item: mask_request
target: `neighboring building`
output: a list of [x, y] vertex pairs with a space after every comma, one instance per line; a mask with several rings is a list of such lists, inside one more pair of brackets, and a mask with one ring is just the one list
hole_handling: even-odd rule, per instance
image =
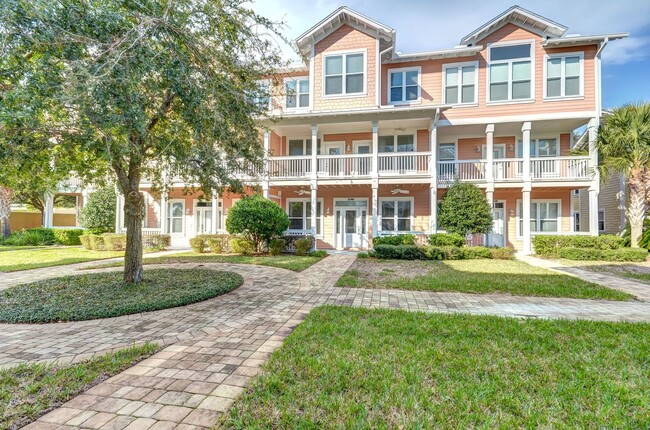
[[[624, 176], [618, 175], [612, 175], [605, 183], [600, 185], [598, 213], [598, 232], [601, 234], [618, 234], [624, 229], [627, 222], [625, 213], [626, 207], [626, 184]], [[589, 225], [580, 221], [589, 219], [589, 214], [588, 193], [578, 189], [572, 193], [572, 202], [573, 232], [589, 232]]]
[[[532, 235], [573, 232], [572, 190], [580, 189], [581, 207], [595, 208], [580, 220], [580, 231], [598, 235], [599, 182], [593, 170], [598, 158], [594, 144], [601, 111], [601, 52], [607, 43], [628, 35], [569, 36], [565, 26], [515, 6], [463, 37], [458, 46], [443, 50], [406, 54], [395, 51], [396, 33], [394, 29], [342, 6], [299, 37], [295, 44], [308, 61], [308, 66], [292, 68], [269, 80], [269, 108], [281, 118], [267, 125], [260, 143], [268, 153], [263, 170], [247, 180], [261, 187], [265, 196], [285, 208], [291, 220], [290, 234], [316, 233], [319, 248], [368, 248], [372, 236], [402, 233], [426, 234], [437, 231], [437, 203], [452, 180], [473, 182], [484, 190], [494, 209], [494, 228], [487, 240], [489, 245], [510, 245], [529, 253]], [[173, 243], [183, 243], [196, 234], [223, 231], [228, 211], [239, 196], [227, 193], [207, 202], [198, 194], [184, 196], [180, 182], [163, 197], [150, 192], [150, 184], [141, 184], [147, 200], [146, 231], [171, 233]], [[589, 155], [571, 156], [573, 130], [587, 126]], [[429, 30], [426, 37], [435, 37], [435, 29]]]

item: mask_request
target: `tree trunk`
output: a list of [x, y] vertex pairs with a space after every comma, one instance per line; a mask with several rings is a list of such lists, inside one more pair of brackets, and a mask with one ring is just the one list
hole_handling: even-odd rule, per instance
[[6, 238], [10, 236], [11, 234], [10, 221], [10, 217], [3, 218], [5, 219], [0, 220], [2, 224], [2, 238]]
[[11, 204], [12, 198], [12, 192], [10, 189], [0, 186], [0, 220], [2, 224], [2, 237], [5, 238], [11, 234], [10, 223]]
[[631, 171], [629, 181], [629, 199], [628, 216], [630, 224], [631, 236], [631, 247], [635, 248], [639, 248], [639, 242], [643, 233], [643, 226], [646, 215], [646, 199], [645, 186], [641, 172], [634, 170]]
[[[124, 281], [128, 283], [141, 283], [143, 274], [143, 267], [142, 263], [143, 257], [142, 228], [144, 205], [144, 198], [138, 188], [139, 182], [139, 178], [127, 193], [125, 191], [124, 216], [127, 231], [124, 274]], [[133, 179], [130, 183], [133, 184]]]

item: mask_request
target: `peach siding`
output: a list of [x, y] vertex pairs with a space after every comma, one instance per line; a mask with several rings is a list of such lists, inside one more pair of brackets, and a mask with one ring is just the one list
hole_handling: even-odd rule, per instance
[[[314, 54], [314, 93], [313, 97], [314, 103], [313, 110], [327, 110], [360, 108], [376, 106], [376, 75], [377, 41], [374, 37], [370, 36], [347, 25], [343, 25], [315, 45]], [[324, 84], [323, 55], [329, 52], [353, 50], [366, 49], [366, 92], [363, 96], [324, 98]]]
[[282, 137], [277, 134], [278, 133], [272, 132], [271, 131], [270, 142], [270, 151], [272, 155], [279, 155], [283, 154], [283, 152]]

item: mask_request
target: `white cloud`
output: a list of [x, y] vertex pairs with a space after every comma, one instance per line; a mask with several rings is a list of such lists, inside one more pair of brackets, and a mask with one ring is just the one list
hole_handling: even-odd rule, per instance
[[650, 54], [647, 46], [650, 44], [650, 36], [643, 37], [630, 37], [626, 39], [615, 41], [606, 47], [603, 52], [603, 60], [606, 64], [619, 65], [636, 61], [641, 61], [647, 58]]

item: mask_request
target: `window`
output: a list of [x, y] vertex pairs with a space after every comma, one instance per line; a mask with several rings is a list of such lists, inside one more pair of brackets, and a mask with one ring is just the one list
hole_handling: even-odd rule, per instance
[[[531, 202], [530, 217], [530, 226], [531, 232], [560, 232], [560, 203], [557, 201], [532, 200]], [[517, 204], [518, 228], [518, 236], [521, 236], [523, 232], [523, 210], [522, 201], [518, 200]]]
[[580, 230], [580, 213], [578, 212], [574, 212], [573, 215], [573, 231], [575, 232], [579, 232]]
[[531, 90], [532, 86], [531, 61], [531, 56], [532, 44], [522, 44], [524, 45], [501, 46], [494, 46], [490, 48], [489, 81], [489, 101], [504, 101], [526, 99], [532, 98]]
[[582, 55], [577, 55], [550, 56], [546, 61], [546, 92], [545, 97], [549, 98], [562, 97], [578, 96], [582, 95]]
[[[532, 158], [541, 157], [554, 157], [559, 155], [558, 139], [554, 138], [549, 139], [531, 139], [530, 144], [530, 155]], [[523, 158], [523, 143], [520, 139], [517, 144], [517, 158]]]
[[285, 91], [286, 107], [287, 109], [296, 108], [304, 108], [309, 107], [309, 78], [305, 77], [299, 78], [289, 78], [285, 79]]
[[406, 232], [411, 231], [413, 200], [412, 198], [402, 198], [400, 199], [380, 199], [381, 217], [381, 231], [387, 231]]
[[270, 82], [267, 80], [258, 81], [258, 89], [252, 98], [253, 102], [260, 108], [258, 109], [266, 110], [271, 108], [270, 101]]
[[444, 85], [445, 103], [450, 104], [477, 103], [477, 82], [478, 74], [476, 73], [477, 63], [464, 63], [466, 64], [448, 65], [443, 66], [444, 80]]
[[598, 231], [600, 232], [604, 232], [605, 230], [605, 211], [604, 209], [600, 209], [598, 212]]
[[390, 103], [407, 103], [413, 101], [419, 100], [420, 96], [420, 70], [419, 66], [414, 68], [394, 69], [389, 71], [390, 99]]
[[[289, 139], [288, 142], [288, 155], [292, 156], [296, 156], [311, 155], [312, 151], [311, 139]], [[317, 141], [317, 152], [320, 153], [321, 140], [319, 138]]]
[[379, 136], [378, 143], [379, 149], [378, 147], [379, 152], [411, 152], [415, 150], [415, 137], [412, 133], [407, 135], [399, 135]]
[[360, 94], [364, 92], [365, 85], [364, 72], [364, 53], [350, 53], [348, 54], [334, 55], [326, 56], [324, 62], [325, 74], [325, 95]]
[[452, 161], [456, 159], [456, 145], [453, 143], [447, 143], [445, 144], [440, 144], [438, 148], [438, 161]]
[[167, 215], [168, 220], [167, 227], [168, 233], [183, 233], [184, 202], [180, 201], [168, 201]]
[[[289, 230], [311, 230], [311, 201], [307, 199], [288, 199], [288, 216], [290, 221]], [[323, 224], [322, 199], [317, 200], [317, 215], [316, 234], [320, 236], [322, 233]]]

